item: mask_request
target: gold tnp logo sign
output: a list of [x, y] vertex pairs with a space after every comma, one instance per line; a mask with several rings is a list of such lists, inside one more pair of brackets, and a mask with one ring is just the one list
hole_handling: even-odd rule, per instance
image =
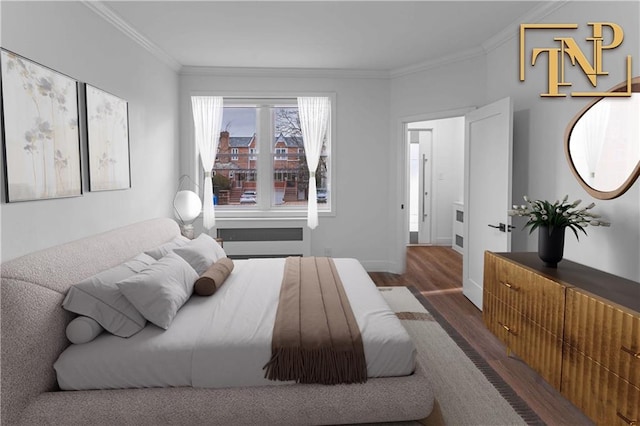
[[[557, 45], [550, 47], [536, 47], [531, 50], [530, 65], [535, 66], [540, 57], [547, 56], [548, 87], [546, 93], [541, 93], [541, 97], [566, 97], [565, 93], [560, 92], [561, 87], [572, 86], [571, 82], [565, 81], [565, 67], [568, 58], [572, 66], [578, 66], [594, 88], [597, 88], [597, 77], [610, 74], [603, 69], [603, 57], [606, 52], [616, 48], [622, 44], [624, 37], [624, 33], [622, 27], [614, 23], [606, 22], [587, 23], [592, 27], [591, 36], [586, 38], [587, 43], [591, 43], [593, 62], [589, 60], [573, 37], [553, 37]], [[525, 38], [527, 30], [569, 30], [578, 28], [578, 24], [520, 24], [520, 81], [525, 81], [525, 65], [526, 61]], [[585, 92], [570, 92], [571, 96], [577, 97], [608, 96], [627, 97], [631, 96], [631, 55], [627, 55], [626, 60], [627, 90], [622, 92], [605, 92], [601, 91]], [[611, 40], [605, 40], [604, 33], [606, 28], [611, 31]]]

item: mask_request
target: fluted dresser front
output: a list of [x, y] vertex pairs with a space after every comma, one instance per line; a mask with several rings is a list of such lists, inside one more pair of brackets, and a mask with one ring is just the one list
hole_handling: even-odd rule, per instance
[[599, 425], [640, 425], [640, 283], [625, 279], [564, 259], [556, 268], [545, 267], [535, 253], [499, 253], [485, 252], [483, 315], [485, 324], [505, 345]]

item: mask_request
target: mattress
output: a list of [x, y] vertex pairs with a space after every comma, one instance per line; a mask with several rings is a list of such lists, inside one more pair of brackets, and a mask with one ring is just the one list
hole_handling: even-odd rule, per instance
[[[169, 329], [163, 330], [149, 323], [143, 330], [127, 339], [104, 333], [89, 343], [69, 346], [60, 356], [54, 365], [60, 389], [68, 390], [108, 389], [187, 386], [209, 388], [286, 384], [265, 379], [263, 367], [271, 357], [271, 341], [285, 259], [236, 259], [234, 270], [222, 287], [211, 297], [194, 296], [180, 309]], [[414, 371], [416, 351], [409, 335], [389, 307], [360, 263], [354, 259], [334, 259], [362, 336], [366, 359], [368, 377], [384, 377], [409, 375]]]

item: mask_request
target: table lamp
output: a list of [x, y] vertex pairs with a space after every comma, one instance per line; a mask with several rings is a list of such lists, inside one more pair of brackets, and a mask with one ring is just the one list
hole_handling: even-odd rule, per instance
[[194, 236], [194, 228], [192, 223], [199, 215], [202, 209], [202, 203], [199, 197], [195, 192], [188, 190], [179, 190], [174, 197], [174, 211], [176, 219], [180, 222], [180, 226], [182, 235], [193, 240]]

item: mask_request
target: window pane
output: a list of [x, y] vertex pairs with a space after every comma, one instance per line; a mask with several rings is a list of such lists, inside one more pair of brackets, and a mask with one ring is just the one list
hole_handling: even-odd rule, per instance
[[[222, 210], [228, 208], [233, 210], [246, 208], [261, 211], [273, 208], [296, 208], [303, 209], [307, 204], [309, 188], [309, 176], [297, 107], [295, 99], [271, 100], [244, 100], [227, 98], [223, 107], [222, 130], [216, 159], [213, 170], [214, 200]], [[316, 172], [317, 198], [320, 210], [328, 208], [330, 204], [329, 198], [330, 154], [327, 149], [329, 142], [325, 140], [318, 168]]]
[[[309, 181], [309, 176], [297, 107], [274, 107], [272, 111], [273, 125], [275, 132], [272, 148], [274, 177], [274, 205], [287, 207], [294, 206], [306, 206], [308, 201]], [[318, 203], [326, 203], [328, 198], [328, 158], [326, 154], [326, 139], [316, 173], [316, 183], [318, 191]]]
[[213, 171], [214, 201], [220, 206], [231, 205], [235, 207], [255, 205], [257, 194], [257, 165], [258, 141], [256, 136], [257, 120], [257, 109], [253, 107], [224, 107], [222, 121], [224, 130], [221, 132], [218, 151]]

